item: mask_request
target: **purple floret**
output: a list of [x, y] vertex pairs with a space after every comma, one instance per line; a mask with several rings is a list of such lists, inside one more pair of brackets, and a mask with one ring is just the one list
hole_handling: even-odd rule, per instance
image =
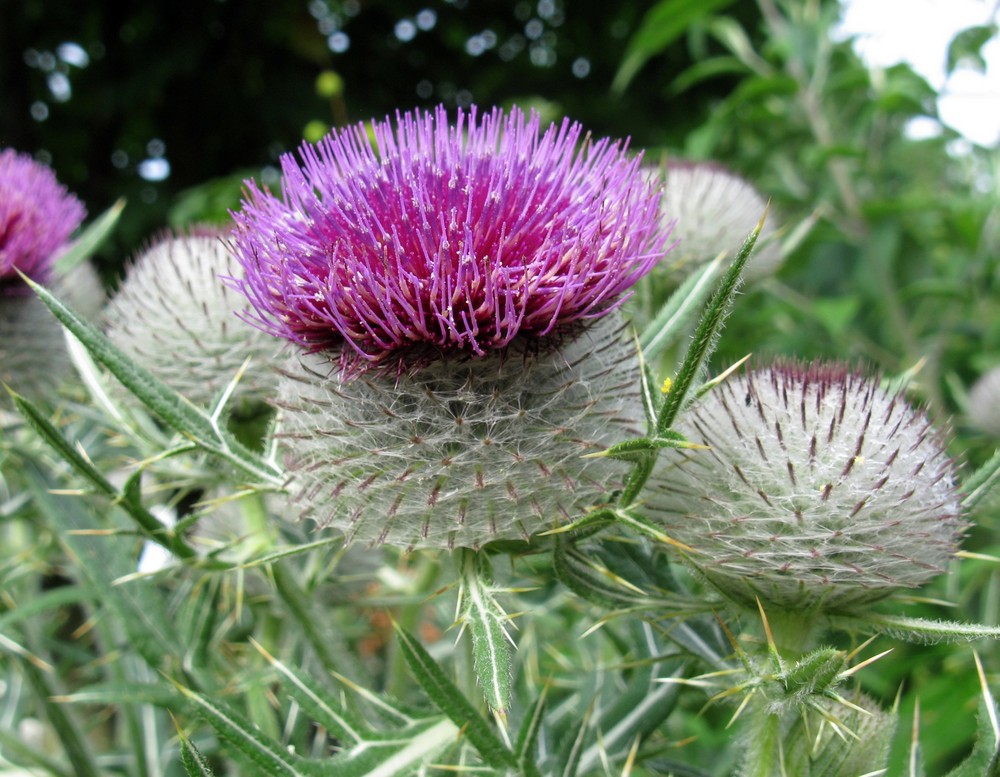
[[23, 154], [19, 154], [12, 149], [0, 150], [0, 289], [9, 292], [21, 288], [27, 293], [27, 287], [17, 282], [17, 269], [37, 282], [45, 283], [49, 277], [53, 261], [85, 217], [85, 210], [82, 204], [59, 183], [51, 170]]
[[474, 107], [450, 125], [443, 107], [433, 112], [405, 113], [372, 125], [370, 136], [363, 124], [333, 132], [317, 145], [303, 145], [299, 160], [289, 153], [282, 158], [283, 184], [280, 198], [250, 182], [242, 211], [235, 214], [234, 249], [247, 277], [235, 283], [252, 304], [251, 322], [310, 351], [339, 350], [343, 367], [411, 362], [408, 354], [433, 352], [480, 356], [508, 345], [520, 333], [540, 337], [560, 334], [619, 306], [631, 286], [657, 263], [664, 253], [666, 237], [660, 227], [658, 190], [639, 173], [639, 158], [626, 156], [626, 144], [581, 137], [581, 125], [565, 120], [541, 133], [539, 116], [494, 110], [482, 116]]

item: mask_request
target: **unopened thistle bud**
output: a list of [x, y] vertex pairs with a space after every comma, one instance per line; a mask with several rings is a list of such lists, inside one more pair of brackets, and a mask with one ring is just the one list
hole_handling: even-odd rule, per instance
[[[59, 381], [68, 372], [69, 364], [62, 328], [38, 297], [19, 294], [0, 298], [0, 382], [8, 385], [31, 400], [37, 400], [52, 396]], [[7, 392], [0, 389], [0, 407], [11, 407]]]
[[[749, 182], [716, 163], [672, 161], [661, 169], [665, 184], [662, 206], [664, 218], [675, 223], [672, 237], [679, 242], [676, 250], [671, 252], [668, 263], [671, 268], [690, 271], [726, 252], [731, 259], [765, 213], [767, 202]], [[754, 253], [746, 268], [746, 277], [751, 280], [763, 278], [774, 272], [781, 263], [780, 246], [774, 238], [774, 216], [773, 211], [761, 231]]]
[[262, 401], [271, 395], [277, 382], [271, 365], [278, 349], [273, 339], [238, 318], [236, 314], [244, 305], [244, 299], [225, 284], [221, 277], [237, 276], [241, 270], [229, 253], [219, 232], [205, 229], [199, 233], [161, 238], [142, 254], [130, 268], [119, 292], [109, 303], [106, 313], [108, 337], [124, 352], [196, 404], [209, 406], [232, 380], [249, 356], [249, 366], [235, 390], [237, 399]]
[[786, 610], [839, 611], [880, 599], [899, 589], [917, 587], [939, 573], [956, 551], [964, 528], [955, 481], [955, 467], [926, 415], [874, 381], [842, 364], [780, 362], [728, 378], [682, 415], [675, 429], [706, 448], [664, 453], [665, 477], [648, 495], [648, 508], [671, 536], [695, 550], [687, 558], [702, 576], [728, 598], [753, 607], [756, 599]]
[[969, 395], [968, 410], [969, 419], [973, 426], [982, 432], [993, 437], [1000, 437], [1000, 367], [996, 367], [980, 377], [972, 387]]
[[236, 215], [235, 249], [247, 277], [238, 285], [252, 303], [256, 324], [304, 349], [286, 368], [279, 394], [295, 494], [307, 517], [342, 530], [349, 540], [412, 547], [477, 547], [496, 539], [524, 539], [578, 515], [619, 483], [625, 471], [611, 460], [581, 458], [640, 431], [642, 416], [635, 354], [614, 311], [633, 284], [661, 258], [665, 238], [659, 227], [659, 197], [621, 145], [605, 140], [579, 142], [581, 127], [567, 121], [541, 132], [538, 116], [470, 111], [450, 126], [443, 108], [433, 113], [409, 113], [372, 125], [372, 141], [362, 126], [341, 130], [283, 160], [283, 198], [251, 185], [243, 210]]

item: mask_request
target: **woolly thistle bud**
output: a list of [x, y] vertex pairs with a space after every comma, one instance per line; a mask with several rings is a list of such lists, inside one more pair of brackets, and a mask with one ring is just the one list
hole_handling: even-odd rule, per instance
[[83, 220], [85, 213], [84, 206], [59, 183], [50, 169], [11, 149], [0, 150], [0, 292], [22, 296], [30, 294], [28, 287], [19, 281], [16, 270], [41, 283], [48, 281], [54, 259]]
[[294, 488], [305, 514], [345, 532], [349, 540], [417, 547], [478, 547], [491, 540], [524, 538], [574, 516], [620, 482], [623, 470], [613, 462], [580, 458], [638, 431], [642, 417], [635, 350], [623, 342], [621, 323], [608, 314], [621, 303], [630, 286], [660, 259], [666, 237], [660, 231], [658, 194], [618, 143], [588, 140], [578, 149], [581, 127], [568, 121], [542, 132], [537, 115], [461, 112], [453, 127], [440, 108], [433, 114], [417, 112], [372, 125], [372, 138], [360, 126], [332, 134], [316, 147], [304, 146], [302, 167], [292, 156], [283, 157], [283, 201], [249, 184], [249, 199], [236, 217], [235, 249], [247, 275], [237, 286], [248, 296], [258, 325], [311, 351], [290, 363], [279, 390]]
[[969, 419], [973, 426], [984, 433], [994, 437], [1000, 437], [1000, 367], [991, 370], [979, 378], [973, 386], [969, 394], [968, 411]]
[[[665, 186], [661, 207], [666, 221], [675, 223], [673, 237], [678, 240], [678, 248], [670, 254], [669, 266], [680, 269], [691, 269], [707, 263], [724, 251], [732, 258], [764, 214], [768, 203], [750, 183], [716, 163], [673, 161], [661, 168]], [[764, 278], [775, 271], [781, 262], [780, 244], [774, 239], [773, 212], [762, 228], [754, 253], [744, 272], [749, 280]]]
[[681, 416], [675, 430], [709, 449], [665, 452], [663, 480], [649, 493], [648, 508], [671, 536], [695, 549], [687, 560], [724, 595], [752, 607], [756, 598], [787, 610], [842, 610], [883, 598], [896, 589], [918, 586], [937, 574], [954, 554], [964, 528], [955, 483], [955, 467], [925, 415], [863, 375], [840, 364], [781, 362], [736, 375], [712, 390]]
[[222, 282], [220, 276], [240, 275], [240, 269], [228, 252], [219, 233], [208, 230], [196, 234], [166, 237], [155, 243], [134, 262], [118, 294], [109, 303], [106, 313], [108, 336], [120, 349], [196, 404], [210, 405], [233, 378], [249, 355], [252, 359], [248, 369], [238, 385], [235, 396], [243, 400], [260, 401], [270, 396], [277, 382], [270, 364], [279, 349], [273, 340], [235, 316], [244, 300]]

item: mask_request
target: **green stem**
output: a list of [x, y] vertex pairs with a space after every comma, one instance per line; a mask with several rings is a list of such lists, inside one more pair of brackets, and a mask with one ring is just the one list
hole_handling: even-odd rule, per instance
[[752, 717], [751, 730], [748, 740], [751, 744], [748, 750], [744, 769], [741, 773], [742, 777], [773, 777], [777, 774], [783, 774], [779, 770], [782, 759], [781, 720], [779, 715], [767, 712], [765, 704], [754, 704], [751, 713]]
[[363, 675], [363, 671], [356, 663], [351, 652], [335, 630], [325, 626], [329, 621], [318, 613], [291, 573], [280, 563], [276, 563], [271, 566], [271, 573], [275, 583], [277, 592], [287, 609], [301, 629], [307, 641], [320, 661], [327, 673], [337, 673], [357, 682]]
[[45, 711], [46, 716], [62, 745], [63, 749], [76, 777], [100, 777], [100, 772], [92, 753], [76, 722], [64, 705], [52, 699], [56, 695], [44, 672], [27, 658], [21, 656], [20, 661], [25, 677]]
[[776, 649], [780, 655], [788, 657], [798, 657], [804, 655], [816, 647], [816, 642], [820, 632], [819, 625], [819, 619], [814, 615], [797, 611], [768, 611], [766, 615]]

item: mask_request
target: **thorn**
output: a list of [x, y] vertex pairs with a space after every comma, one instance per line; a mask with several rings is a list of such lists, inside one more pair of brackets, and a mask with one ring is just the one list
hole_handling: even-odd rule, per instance
[[876, 634], [867, 639], [845, 657], [845, 661], [850, 662], [866, 647], [874, 641], [879, 635]]
[[892, 652], [893, 648], [891, 648], [859, 663], [840, 673], [840, 678], [846, 678], [854, 674], [861, 669], [871, 664]]
[[746, 694], [729, 721], [725, 727], [728, 730], [736, 721], [747, 707], [752, 697], [756, 691], [756, 689], [752, 689], [749, 693]]
[[1000, 557], [968, 551], [957, 551], [954, 555], [957, 557], [965, 559], [986, 561], [994, 563], [1000, 563]]
[[636, 759], [641, 739], [641, 736], [637, 735], [633, 741], [621, 772], [622, 777], [630, 777], [632, 769]]
[[755, 596], [761, 618], [763, 624], [768, 645], [768, 650], [775, 673], [779, 673], [784, 670], [782, 664], [767, 617], [759, 598]]
[[996, 706], [988, 685], [984, 671], [978, 652], [974, 650], [973, 655], [986, 707], [994, 737], [994, 750], [1000, 747], [1000, 724], [998, 724]]

